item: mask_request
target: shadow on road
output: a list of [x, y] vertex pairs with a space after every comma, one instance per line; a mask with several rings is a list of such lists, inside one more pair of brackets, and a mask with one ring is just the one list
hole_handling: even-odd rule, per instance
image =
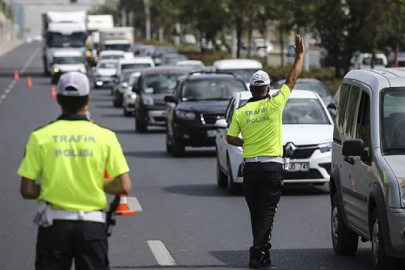
[[321, 187], [310, 185], [290, 184], [284, 184], [283, 196], [291, 196], [306, 195], [310, 196], [315, 195], [325, 195], [329, 194], [329, 186]]
[[[371, 251], [368, 249], [360, 249], [355, 256], [337, 256], [332, 249], [275, 249], [271, 251], [271, 255], [273, 263], [280, 270], [305, 270], [325, 269], [330, 270], [368, 270], [372, 269], [371, 260]], [[210, 254], [232, 268], [238, 268], [247, 267], [249, 256], [247, 249], [246, 251], [212, 251]]]
[[230, 196], [227, 190], [227, 189], [218, 188], [215, 184], [198, 184], [194, 185], [178, 185], [162, 188], [162, 190], [171, 193], [185, 195], [189, 196], [206, 197], [228, 197]]

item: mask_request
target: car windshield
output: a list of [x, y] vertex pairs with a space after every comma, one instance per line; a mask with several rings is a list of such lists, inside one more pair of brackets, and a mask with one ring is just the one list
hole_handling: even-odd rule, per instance
[[[375, 56], [374, 64], [377, 65], [384, 65], [384, 62], [382, 58], [376, 57]], [[372, 57], [367, 57], [363, 59], [363, 65], [371, 65]]]
[[80, 48], [85, 47], [85, 43], [86, 35], [85, 33], [75, 33], [71, 35], [63, 35], [59, 33], [50, 33], [48, 36], [47, 40], [49, 45], [49, 47], [56, 48]]
[[284, 109], [283, 114], [283, 124], [330, 124], [329, 120], [325, 111], [318, 99], [303, 99], [289, 99]]
[[117, 64], [115, 63], [101, 63], [99, 66], [100, 69], [115, 69], [117, 66]]
[[197, 80], [188, 82], [183, 86], [182, 93], [182, 101], [191, 101], [214, 100], [229, 100], [235, 92], [246, 91], [244, 84], [242, 82], [235, 80]]
[[136, 76], [134, 75], [130, 76], [129, 81], [128, 79], [128, 84], [132, 86], [136, 84], [137, 84], [138, 81], [140, 77], [140, 74], [136, 75]]
[[149, 75], [145, 77], [143, 84], [143, 92], [147, 94], [172, 93], [175, 86], [177, 82], [177, 79], [183, 74], [152, 74], [154, 75]]
[[131, 51], [131, 47], [130, 44], [106, 44], [105, 46], [105, 50], [116, 50], [128, 52]]
[[[316, 92], [320, 97], [324, 97], [329, 96], [328, 90], [326, 88], [321, 82], [313, 81], [315, 82], [307, 81], [302, 81], [298, 80], [294, 87], [294, 89], [311, 91]], [[278, 82], [275, 87], [276, 89], [281, 88], [281, 86], [286, 82], [282, 81], [284, 82]]]
[[79, 64], [84, 63], [84, 58], [82, 57], [55, 57], [54, 60], [54, 64], [64, 65], [67, 64]]
[[382, 113], [381, 120], [382, 122], [381, 129], [383, 152], [388, 155], [397, 154], [404, 154], [405, 152], [405, 88], [393, 88], [389, 90], [384, 92], [382, 98]]
[[122, 55], [104, 55], [100, 58], [103, 59], [109, 59], [116, 60], [124, 58], [124, 56]]
[[147, 68], [151, 67], [151, 64], [149, 63], [133, 63], [129, 64], [122, 64], [121, 67], [122, 70], [129, 69], [140, 69]]
[[133, 72], [123, 72], [120, 77], [120, 81], [121, 83], [125, 82], [129, 82], [129, 80]]
[[230, 73], [232, 73], [242, 78], [243, 81], [248, 82], [249, 82], [251, 77], [255, 72], [259, 70], [260, 69], [225, 69], [223, 70], [219, 70], [219, 72]]

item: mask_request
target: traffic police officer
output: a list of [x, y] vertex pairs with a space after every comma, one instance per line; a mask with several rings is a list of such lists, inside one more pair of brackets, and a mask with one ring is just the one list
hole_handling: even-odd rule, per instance
[[[253, 97], [243, 106], [237, 109], [233, 116], [227, 136], [228, 143], [237, 146], [243, 146], [243, 156], [244, 160], [243, 185], [245, 197], [250, 211], [253, 236], [253, 245], [250, 249], [249, 267], [254, 268], [270, 265], [271, 232], [275, 215], [282, 191], [283, 171], [283, 158], [282, 115], [284, 107], [301, 72], [304, 52], [303, 38], [296, 34], [295, 43], [296, 59], [288, 75], [286, 82], [276, 94], [269, 96], [270, 84], [270, 79], [267, 73], [262, 71], [255, 72], [250, 81], [250, 90]], [[240, 133], [243, 138], [238, 138]]]
[[[89, 81], [86, 75], [76, 72], [70, 72], [61, 76], [57, 88], [57, 100], [62, 110], [62, 114], [53, 122], [32, 132], [27, 143], [25, 156], [18, 170], [18, 174], [22, 177], [21, 182], [21, 193], [24, 199], [38, 199], [38, 212], [34, 221], [39, 226], [37, 239], [35, 269], [40, 270], [66, 270], [71, 268], [73, 258], [76, 270], [109, 270], [108, 247], [105, 225], [107, 202], [106, 193], [113, 194], [127, 194], [131, 188], [131, 182], [128, 173], [129, 169], [115, 133], [88, 120], [86, 116], [86, 107], [89, 101], [90, 87]], [[104, 180], [106, 170], [114, 180]]]

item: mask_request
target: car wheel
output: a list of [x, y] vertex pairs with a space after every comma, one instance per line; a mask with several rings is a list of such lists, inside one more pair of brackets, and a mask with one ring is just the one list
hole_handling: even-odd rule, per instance
[[123, 106], [123, 112], [124, 116], [128, 117], [132, 115], [133, 114], [129, 111], [127, 111], [125, 106]]
[[[217, 163], [216, 167], [217, 175], [217, 183], [218, 187], [223, 188], [227, 187], [228, 185], [228, 181], [227, 176], [222, 170], [220, 166], [220, 163], [219, 158], [217, 153]], [[218, 149], [217, 152], [218, 154]]]
[[136, 123], [135, 121], [136, 127], [136, 131], [143, 133], [147, 131], [147, 124], [146, 124], [142, 122], [137, 119], [136, 118]]
[[227, 169], [228, 173], [227, 174], [228, 190], [230, 195], [240, 195], [242, 192], [242, 185], [234, 182], [232, 171], [229, 159], [228, 157], [227, 162]]
[[343, 221], [342, 213], [338, 204], [337, 194], [335, 193], [332, 200], [331, 217], [331, 232], [332, 236], [333, 248], [336, 253], [340, 255], [352, 255], [357, 252], [358, 244], [358, 235], [346, 227]]
[[168, 153], [172, 153], [173, 149], [171, 136], [168, 134], [168, 130], [167, 129], [166, 136], [166, 152]]
[[119, 99], [118, 94], [115, 94], [114, 96], [113, 103], [114, 107], [118, 107], [116, 108], [120, 107]]
[[174, 136], [173, 136], [171, 141], [172, 143], [172, 153], [174, 157], [180, 157], [184, 156], [185, 150], [185, 145], [181, 142], [182, 141]]
[[399, 269], [401, 263], [401, 259], [390, 257], [386, 255], [385, 251], [384, 242], [384, 238], [381, 227], [380, 218], [376, 207], [373, 212], [372, 224], [371, 233], [372, 251], [373, 265], [375, 270], [392, 269]]

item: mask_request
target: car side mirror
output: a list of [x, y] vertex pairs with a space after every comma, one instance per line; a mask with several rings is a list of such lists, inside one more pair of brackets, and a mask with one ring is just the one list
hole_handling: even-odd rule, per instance
[[176, 103], [176, 101], [174, 97], [175, 96], [165, 96], [164, 99], [165, 102], [170, 103]]
[[327, 109], [329, 113], [330, 113], [333, 118], [336, 116], [337, 108], [336, 104], [332, 103], [331, 102], [328, 106], [327, 104]]
[[228, 123], [227, 123], [226, 119], [218, 119], [217, 121], [216, 119], [215, 125], [216, 127], [221, 128], [221, 129], [226, 128], [228, 127]]
[[121, 85], [122, 88], [126, 88], [130, 85], [126, 82], [122, 82]]
[[351, 139], [353, 140], [348, 140], [344, 141], [342, 151], [343, 156], [348, 157], [363, 156], [364, 152], [364, 144], [362, 139]]

